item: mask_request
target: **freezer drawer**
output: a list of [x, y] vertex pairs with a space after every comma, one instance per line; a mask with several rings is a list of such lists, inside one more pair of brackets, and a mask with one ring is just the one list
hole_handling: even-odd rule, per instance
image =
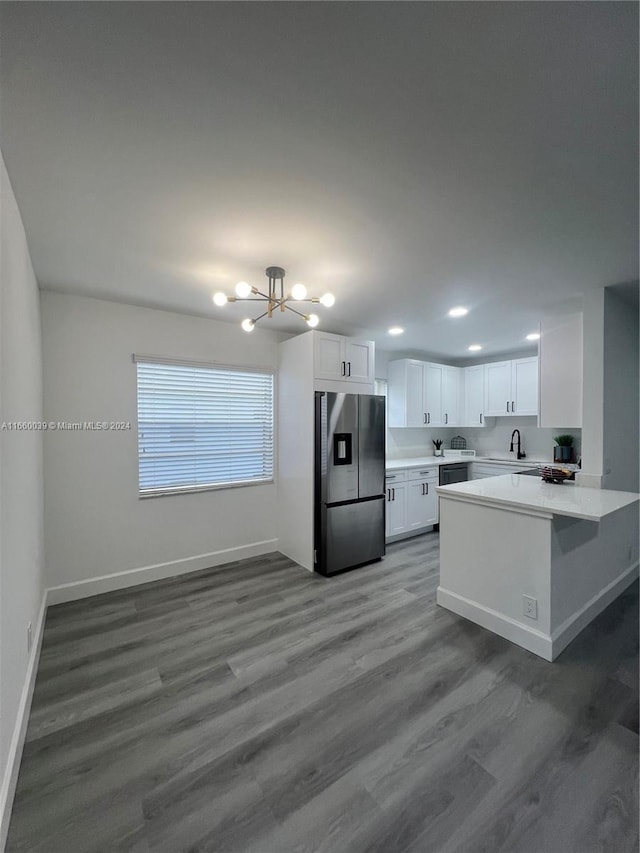
[[335, 506], [322, 506], [317, 570], [323, 574], [328, 575], [378, 559], [385, 555], [385, 524], [384, 520], [385, 500], [383, 496], [378, 498]]

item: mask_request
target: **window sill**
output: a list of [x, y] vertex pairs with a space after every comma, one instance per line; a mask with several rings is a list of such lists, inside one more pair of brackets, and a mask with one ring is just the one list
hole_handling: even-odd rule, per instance
[[244, 481], [209, 485], [169, 488], [138, 493], [138, 498], [144, 500], [154, 498], [190, 494], [254, 486], [259, 486], [271, 484], [275, 482], [274, 478], [268, 479]]

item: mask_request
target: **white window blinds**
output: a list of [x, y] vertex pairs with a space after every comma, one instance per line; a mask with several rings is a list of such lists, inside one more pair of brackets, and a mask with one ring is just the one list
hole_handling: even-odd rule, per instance
[[273, 479], [274, 413], [274, 381], [272, 373], [150, 360], [134, 356], [137, 363], [139, 492], [143, 496], [269, 481]]

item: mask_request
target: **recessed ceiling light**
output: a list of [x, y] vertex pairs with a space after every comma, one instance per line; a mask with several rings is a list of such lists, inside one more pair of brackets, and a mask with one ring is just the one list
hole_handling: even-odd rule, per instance
[[397, 326], [396, 326], [389, 328], [388, 333], [388, 334], [393, 335], [399, 335], [404, 333], [404, 328]]
[[540, 333], [536, 332], [526, 335], [526, 340], [533, 341], [539, 340], [540, 338]]
[[473, 344], [468, 347], [468, 351], [474, 352], [482, 350], [482, 346], [478, 344]]
[[458, 306], [453, 308], [448, 312], [449, 316], [454, 317], [460, 317], [464, 316], [468, 313], [468, 309], [462, 306]]

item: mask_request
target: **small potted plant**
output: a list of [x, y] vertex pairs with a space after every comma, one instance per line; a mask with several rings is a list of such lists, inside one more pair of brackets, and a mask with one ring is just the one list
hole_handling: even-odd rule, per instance
[[443, 456], [443, 452], [442, 448], [443, 440], [439, 439], [434, 439], [432, 440], [434, 447], [434, 456]]
[[557, 446], [554, 449], [554, 461], [561, 462], [571, 462], [573, 453], [573, 436], [569, 434], [563, 434], [554, 437]]

